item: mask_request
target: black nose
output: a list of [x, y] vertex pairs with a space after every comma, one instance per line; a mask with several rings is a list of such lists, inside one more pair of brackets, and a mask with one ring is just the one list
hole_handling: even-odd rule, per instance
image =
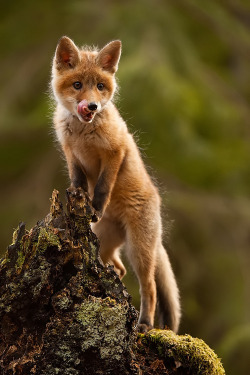
[[88, 104], [88, 109], [91, 111], [95, 111], [97, 108], [97, 104], [93, 102], [92, 102]]

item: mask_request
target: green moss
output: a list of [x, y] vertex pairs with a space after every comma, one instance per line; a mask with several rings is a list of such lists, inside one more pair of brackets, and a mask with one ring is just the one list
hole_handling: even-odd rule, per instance
[[[20, 249], [17, 253], [17, 258], [15, 267], [17, 271], [18, 270], [22, 269], [25, 259], [29, 259], [35, 255], [36, 251], [43, 252], [50, 246], [54, 246], [61, 249], [60, 239], [48, 228], [41, 227], [38, 238], [37, 243], [35, 241], [32, 245], [31, 238], [28, 232], [22, 238], [20, 242]], [[13, 234], [13, 245], [16, 241], [18, 232], [18, 228]]]
[[50, 230], [46, 228], [41, 228], [40, 231], [38, 238], [37, 247], [38, 251], [43, 252], [49, 247], [56, 247], [60, 249], [61, 247], [60, 241], [58, 237]]
[[15, 266], [16, 271], [17, 270], [21, 270], [26, 258], [26, 253], [27, 255], [28, 249], [30, 244], [29, 237], [28, 238], [22, 237], [22, 238], [20, 242], [20, 249], [21, 250], [17, 251], [17, 258]]
[[25, 255], [23, 251], [24, 250], [20, 250], [19, 252], [18, 250], [18, 256], [15, 267], [17, 269], [23, 268], [22, 267], [25, 260]]
[[214, 352], [203, 340], [191, 337], [190, 335], [177, 335], [169, 330], [158, 330], [154, 329], [144, 335], [140, 335], [143, 343], [149, 345], [153, 343], [161, 357], [173, 358], [175, 362], [177, 362], [192, 371], [192, 373], [206, 375], [221, 375], [226, 374], [219, 358]]

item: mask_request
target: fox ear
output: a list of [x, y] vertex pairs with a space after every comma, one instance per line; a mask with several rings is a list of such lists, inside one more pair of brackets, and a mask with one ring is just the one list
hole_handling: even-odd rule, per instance
[[71, 39], [65, 36], [63, 36], [59, 41], [56, 50], [54, 61], [58, 70], [63, 69], [67, 69], [75, 67], [80, 60], [80, 58], [79, 51], [77, 47]]
[[109, 43], [98, 53], [97, 60], [98, 65], [100, 65], [102, 69], [108, 71], [114, 74], [117, 70], [120, 57], [121, 53], [121, 41], [117, 40], [116, 40]]

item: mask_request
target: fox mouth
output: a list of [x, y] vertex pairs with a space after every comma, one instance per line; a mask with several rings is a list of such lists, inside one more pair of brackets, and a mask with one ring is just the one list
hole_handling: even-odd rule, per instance
[[83, 121], [86, 122], [90, 123], [93, 119], [96, 113], [97, 112], [89, 110], [87, 101], [86, 100], [82, 100], [78, 105], [77, 107], [77, 111]]
[[95, 114], [94, 112], [89, 112], [85, 114], [80, 113], [78, 112], [83, 120], [86, 122], [90, 122], [92, 121]]

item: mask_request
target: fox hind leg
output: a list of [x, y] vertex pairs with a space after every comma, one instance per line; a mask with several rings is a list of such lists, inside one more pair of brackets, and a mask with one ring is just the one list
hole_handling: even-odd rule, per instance
[[121, 226], [118, 222], [106, 217], [105, 218], [105, 214], [100, 221], [92, 225], [93, 232], [95, 233], [100, 241], [100, 256], [104, 264], [110, 263], [113, 264], [116, 272], [119, 276], [121, 280], [125, 276], [126, 270], [119, 256], [119, 249], [124, 242], [125, 238], [125, 232]]
[[110, 260], [110, 263], [114, 265], [114, 268], [116, 272], [119, 276], [120, 280], [121, 279], [126, 275], [126, 270], [124, 265], [123, 264], [119, 255], [119, 249], [116, 249], [113, 254]]
[[154, 319], [156, 304], [156, 289], [155, 276], [156, 254], [156, 248], [157, 240], [154, 232], [148, 231], [146, 227], [140, 224], [139, 225], [134, 223], [127, 229], [126, 249], [126, 253], [139, 281], [141, 301], [140, 306], [140, 313], [138, 325], [138, 330], [141, 332], [145, 332], [152, 328], [154, 324]]

